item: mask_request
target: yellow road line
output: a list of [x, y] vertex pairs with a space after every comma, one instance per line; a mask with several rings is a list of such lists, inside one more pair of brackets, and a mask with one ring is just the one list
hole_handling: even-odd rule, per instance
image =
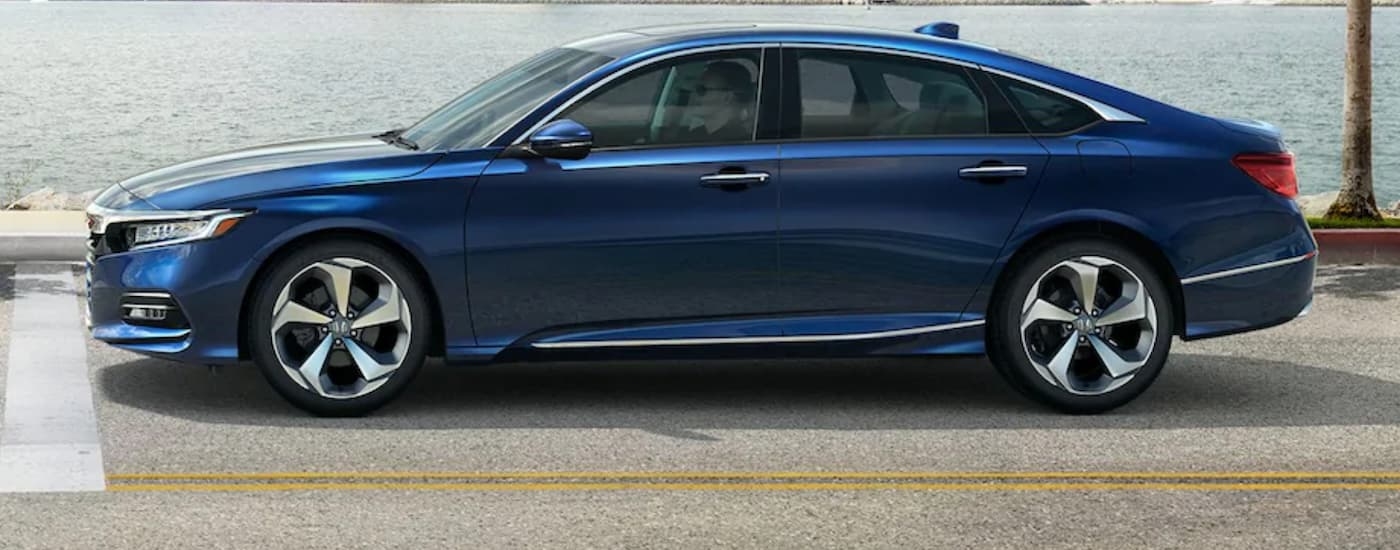
[[306, 491], [385, 490], [490, 491], [604, 491], [627, 490], [700, 491], [854, 491], [881, 490], [930, 491], [1072, 491], [1137, 490], [1272, 491], [1353, 490], [1400, 491], [1400, 483], [1167, 483], [1157, 482], [1135, 483], [1085, 483], [1081, 482], [1039, 483], [819, 483], [805, 482], [783, 483], [623, 482], [583, 483], [410, 483], [381, 482], [374, 483], [260, 483], [256, 484], [220, 483], [130, 484], [109, 484], [108, 491], [135, 492], [172, 492], [195, 491], [211, 492], [246, 491]]
[[1400, 472], [1382, 471], [1328, 471], [1180, 472], [1155, 471], [1151, 472], [1083, 472], [1061, 471], [1033, 472], [888, 472], [786, 471], [764, 472], [759, 471], [729, 472], [704, 471], [650, 472], [625, 471], [611, 472], [598, 471], [472, 472], [259, 472], [237, 473], [201, 472], [189, 473], [142, 473], [108, 474], [108, 481], [211, 480], [272, 480], [339, 479], [383, 480], [402, 479], [480, 479], [503, 480], [554, 479], [608, 479], [643, 480], [666, 479], [723, 479], [744, 480], [767, 479], [939, 479], [962, 480], [1007, 479], [1162, 479], [1255, 480], [1322, 479], [1400, 479]]

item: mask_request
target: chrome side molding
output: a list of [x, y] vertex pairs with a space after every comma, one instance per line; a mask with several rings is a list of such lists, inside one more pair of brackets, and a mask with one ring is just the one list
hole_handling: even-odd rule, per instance
[[1182, 286], [1186, 285], [1228, 277], [1290, 265], [1308, 260], [1316, 256], [1318, 252], [1314, 251], [1299, 256], [1236, 268], [1181, 279]]
[[886, 331], [821, 335], [691, 338], [614, 340], [550, 342], [535, 342], [530, 346], [542, 349], [560, 349], [614, 347], [683, 346], [699, 345], [809, 343], [852, 341], [889, 338], [975, 327], [985, 325], [985, 320], [975, 320]]

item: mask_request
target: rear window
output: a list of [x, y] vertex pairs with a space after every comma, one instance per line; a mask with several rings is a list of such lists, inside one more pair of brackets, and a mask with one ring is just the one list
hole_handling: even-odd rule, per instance
[[1096, 113], [1080, 102], [1031, 84], [993, 74], [994, 81], [1000, 86], [1031, 132], [1039, 134], [1058, 134], [1071, 132], [1089, 125], [1100, 120]]

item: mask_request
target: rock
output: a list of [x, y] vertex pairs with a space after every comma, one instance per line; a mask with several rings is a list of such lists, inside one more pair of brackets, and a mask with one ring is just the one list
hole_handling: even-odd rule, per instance
[[1336, 199], [1338, 195], [1337, 191], [1308, 195], [1300, 195], [1295, 199], [1305, 216], [1314, 217], [1318, 217], [1323, 216], [1331, 205]]
[[1383, 215], [1390, 217], [1400, 217], [1400, 200], [1398, 200], [1393, 203], [1387, 208], [1383, 210]]
[[10, 210], [84, 210], [92, 201], [101, 190], [93, 190], [81, 192], [58, 192], [49, 187], [44, 187], [26, 195], [5, 207]]
[[89, 204], [91, 204], [98, 194], [101, 193], [102, 189], [95, 189], [83, 192], [82, 192], [72, 196], [73, 200], [68, 204], [72, 207], [69, 209], [81, 210], [85, 210]]
[[14, 210], [55, 210], [60, 209], [62, 199], [57, 194], [51, 187], [44, 187], [25, 195], [7, 206], [7, 209]]

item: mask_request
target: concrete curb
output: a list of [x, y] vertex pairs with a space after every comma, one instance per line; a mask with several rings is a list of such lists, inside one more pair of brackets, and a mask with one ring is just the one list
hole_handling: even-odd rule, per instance
[[1318, 244], [1320, 261], [1325, 264], [1375, 264], [1400, 265], [1400, 229], [1319, 229], [1312, 231]]
[[[83, 261], [86, 255], [85, 217], [83, 212], [0, 212], [0, 263], [35, 261]], [[1320, 250], [1319, 261], [1324, 264], [1377, 264], [1400, 265], [1400, 229], [1319, 229], [1313, 231]]]
[[0, 262], [43, 261], [82, 261], [86, 254], [86, 217], [83, 211], [0, 211]]

